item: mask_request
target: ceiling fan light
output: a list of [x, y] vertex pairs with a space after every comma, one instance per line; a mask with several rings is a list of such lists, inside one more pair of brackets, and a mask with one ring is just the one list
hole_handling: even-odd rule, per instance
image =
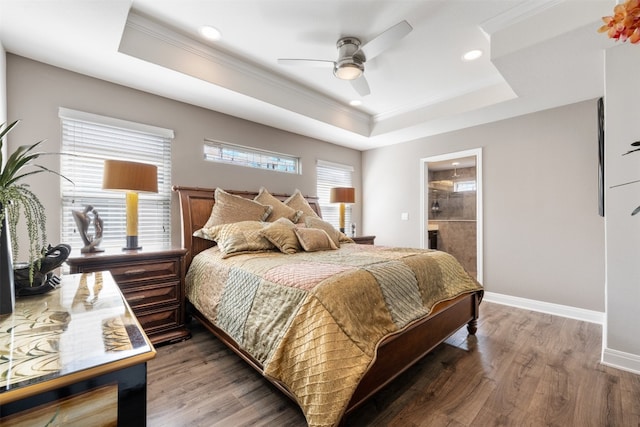
[[345, 62], [347, 63], [336, 64], [334, 71], [334, 75], [339, 78], [345, 80], [353, 80], [358, 78], [362, 75], [363, 71], [363, 67], [356, 63]]

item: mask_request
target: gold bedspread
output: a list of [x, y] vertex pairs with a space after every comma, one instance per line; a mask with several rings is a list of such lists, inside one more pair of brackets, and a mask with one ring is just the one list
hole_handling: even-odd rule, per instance
[[223, 259], [216, 248], [211, 248], [195, 257], [187, 275], [187, 297], [202, 314], [232, 337], [240, 346], [264, 365], [264, 374], [285, 384], [296, 397], [310, 426], [331, 426], [337, 424], [360, 380], [374, 360], [377, 346], [383, 338], [426, 316], [437, 303], [483, 288], [469, 276], [452, 256], [437, 251], [351, 244], [345, 244], [338, 250], [308, 253], [283, 254], [274, 252], [245, 254]]

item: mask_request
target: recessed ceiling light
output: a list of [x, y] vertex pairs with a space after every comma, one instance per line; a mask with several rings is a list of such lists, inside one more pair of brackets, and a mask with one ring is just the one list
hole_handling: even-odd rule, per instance
[[471, 50], [465, 53], [461, 58], [465, 61], [473, 61], [481, 57], [483, 54], [482, 50], [476, 49], [475, 50]]
[[353, 100], [349, 101], [349, 103], [351, 106], [360, 106], [362, 105], [362, 101], [360, 100]]
[[220, 40], [222, 36], [219, 30], [211, 26], [202, 26], [199, 30], [200, 34], [206, 39], [215, 41]]

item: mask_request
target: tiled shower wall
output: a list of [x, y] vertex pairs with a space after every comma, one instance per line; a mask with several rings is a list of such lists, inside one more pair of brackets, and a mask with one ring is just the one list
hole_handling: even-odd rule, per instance
[[[429, 225], [438, 225], [438, 249], [449, 253], [455, 257], [469, 273], [475, 277], [477, 268], [476, 243], [476, 191], [462, 192], [453, 192], [453, 187], [447, 192], [441, 184], [437, 190], [430, 189], [429, 198], [432, 202], [437, 200], [440, 208], [438, 212], [429, 211]], [[455, 171], [457, 176], [453, 178], [454, 170], [429, 172], [429, 183], [438, 182], [475, 180], [476, 167], [459, 169]]]
[[476, 221], [433, 221], [430, 223], [438, 225], [438, 249], [446, 252], [454, 256], [461, 264], [470, 275], [476, 277], [477, 262], [476, 251]]

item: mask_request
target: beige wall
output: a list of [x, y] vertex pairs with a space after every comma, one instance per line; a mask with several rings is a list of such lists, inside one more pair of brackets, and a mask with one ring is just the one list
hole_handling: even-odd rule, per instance
[[[360, 190], [361, 155], [359, 151], [283, 131], [216, 112], [142, 92], [47, 65], [8, 53], [7, 58], [7, 107], [9, 119], [21, 118], [23, 123], [11, 133], [10, 147], [47, 139], [42, 151], [60, 151], [60, 125], [57, 108], [63, 107], [173, 129], [176, 135], [172, 145], [172, 183], [176, 185], [208, 187], [242, 190], [257, 190], [263, 185], [275, 193], [289, 193], [298, 188], [306, 195], [316, 195], [316, 162], [318, 158], [354, 166], [354, 186]], [[237, 143], [298, 156], [302, 158], [302, 175], [295, 175], [208, 162], [203, 161], [203, 139], [208, 138]], [[41, 173], [30, 182], [47, 209], [47, 227], [50, 240], [55, 244], [60, 235], [60, 205], [58, 180]], [[172, 208], [172, 238], [175, 245], [180, 243], [180, 225], [178, 204], [175, 198]], [[59, 169], [59, 159], [49, 158], [44, 161], [49, 168]], [[353, 211], [355, 222], [360, 223], [361, 204], [356, 204]], [[356, 200], [362, 200], [359, 193]]]
[[629, 215], [640, 203], [640, 183], [621, 185], [640, 179], [640, 153], [621, 156], [631, 148], [631, 142], [640, 140], [640, 109], [638, 105], [640, 90], [637, 80], [637, 73], [628, 71], [640, 69], [640, 57], [637, 46], [623, 44], [606, 51], [605, 109], [606, 204], [605, 208], [607, 244], [607, 320], [605, 324], [604, 354], [603, 359], [615, 365], [623, 365], [640, 373], [640, 337], [637, 332], [640, 322], [640, 310], [637, 305], [640, 300], [640, 215], [634, 216]]
[[[596, 100], [585, 102], [383, 148], [363, 152], [363, 196], [366, 202], [363, 214], [364, 233], [377, 235], [376, 243], [403, 246], [418, 246], [420, 242], [420, 158], [481, 147], [483, 152], [484, 237], [484, 285], [488, 291], [502, 294], [603, 312], [605, 308], [604, 295], [604, 220], [597, 214], [597, 135]], [[399, 219], [402, 212], [410, 213], [408, 222]]]
[[[362, 224], [362, 234], [376, 234], [376, 243], [418, 247], [420, 240], [420, 158], [483, 146], [484, 194], [484, 283], [488, 291], [604, 312], [604, 221], [597, 214], [596, 100], [361, 153], [331, 144], [282, 131], [70, 72], [9, 54], [7, 58], [7, 77], [8, 117], [24, 119], [10, 144], [26, 143], [47, 137], [46, 150], [56, 151], [59, 146], [60, 127], [57, 113], [60, 106], [174, 129], [176, 136], [173, 147], [173, 182], [180, 185], [215, 186], [232, 189], [257, 188], [264, 183], [273, 192], [289, 192], [298, 187], [307, 194], [315, 193], [315, 162], [320, 152], [325, 160], [354, 164], [354, 185], [361, 191], [356, 200], [366, 200], [366, 209], [360, 219], [361, 204], [355, 206], [356, 223]], [[202, 160], [202, 141], [205, 136], [302, 156], [303, 175], [294, 176], [208, 163]], [[59, 199], [57, 182], [41, 175], [32, 185], [42, 197], [49, 214], [48, 229], [52, 240], [59, 236]], [[175, 202], [173, 208], [173, 240], [179, 242], [179, 213]], [[400, 212], [409, 212], [409, 221], [400, 221]], [[57, 159], [48, 159], [50, 167], [57, 168]]]

